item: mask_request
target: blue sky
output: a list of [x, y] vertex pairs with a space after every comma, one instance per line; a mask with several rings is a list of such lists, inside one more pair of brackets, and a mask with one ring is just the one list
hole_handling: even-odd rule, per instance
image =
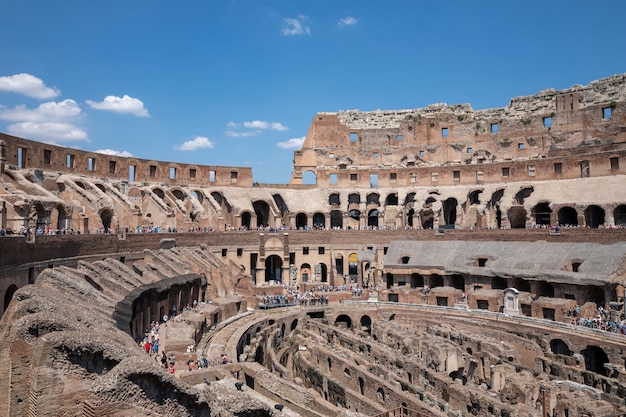
[[626, 71], [626, 0], [582, 1], [408, 1], [190, 0], [178, 2], [159, 0], [110, 0], [106, 2], [75, 0], [0, 1], [0, 131], [22, 137], [86, 150], [130, 154], [139, 158], [211, 165], [252, 167], [255, 182], [288, 183], [291, 174], [294, 148], [298, 150], [317, 111], [396, 109], [416, 108], [439, 102], [472, 104], [474, 109], [506, 106], [511, 97], [533, 94], [547, 88], [565, 88]]

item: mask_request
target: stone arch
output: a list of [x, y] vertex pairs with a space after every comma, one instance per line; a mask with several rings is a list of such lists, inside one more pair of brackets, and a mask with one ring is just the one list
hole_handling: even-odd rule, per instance
[[300, 267], [300, 272], [301, 282], [308, 282], [311, 276], [311, 268], [310, 264], [306, 263], [303, 263]]
[[424, 287], [424, 278], [421, 274], [417, 273], [412, 273], [411, 276], [411, 287], [413, 288]]
[[358, 277], [358, 264], [359, 262], [357, 253], [350, 253], [348, 257], [348, 274], [350, 275], [351, 279], [354, 278]]
[[290, 327], [290, 331], [291, 331], [295, 330], [298, 324], [298, 319], [294, 319], [291, 323]]
[[67, 213], [63, 205], [59, 204], [58, 206], [57, 204], [57, 221], [56, 228], [59, 230], [69, 229], [71, 226], [71, 218]]
[[363, 396], [365, 391], [364, 388], [364, 381], [363, 377], [359, 377], [358, 379], [359, 385], [360, 394]]
[[465, 280], [463, 276], [459, 274], [453, 274], [451, 278], [451, 283], [452, 287], [456, 289], [463, 290], [465, 289]]
[[266, 258], [265, 263], [265, 282], [274, 281], [278, 283], [282, 282], [282, 270], [283, 262], [280, 256], [276, 255], [271, 255]]
[[554, 286], [551, 284], [545, 281], [538, 281], [536, 285], [536, 293], [537, 297], [543, 296], [553, 298], [554, 296]]
[[95, 183], [94, 185], [101, 191], [106, 194], [106, 190], [104, 185], [100, 183]]
[[379, 204], [380, 206], [380, 195], [377, 193], [369, 193], [366, 197], [366, 204], [368, 205], [373, 204], [378, 206]]
[[378, 400], [380, 404], [384, 404], [385, 402], [385, 393], [382, 387], [377, 389], [377, 394]]
[[404, 205], [410, 204], [415, 202], [415, 198], [416, 194], [415, 192], [411, 192], [407, 194], [404, 201]]
[[444, 220], [444, 224], [449, 225], [454, 225], [456, 221], [457, 215], [457, 209], [458, 201], [454, 198], [449, 198], [444, 201], [442, 205]]
[[552, 353], [554, 354], [558, 354], [562, 355], [571, 356], [571, 351], [566, 343], [561, 339], [556, 338], [558, 339], [552, 339], [550, 342], [550, 348]]
[[330, 222], [331, 228], [339, 228], [339, 229], [343, 228], [343, 213], [339, 210], [332, 210], [330, 213]]
[[584, 213], [586, 226], [592, 228], [597, 228], [604, 225], [605, 219], [605, 210], [599, 206], [595, 205], [591, 205], [586, 208]]
[[324, 263], [319, 263], [320, 274], [320, 278], [319, 276], [321, 282], [327, 282], [328, 280], [328, 268], [326, 264]]
[[320, 212], [316, 212], [313, 216], [313, 227], [316, 228], [325, 228], [326, 224], [325, 223], [325, 218], [324, 214]]
[[602, 375], [607, 375], [607, 371], [604, 366], [607, 363], [609, 363], [608, 356], [605, 351], [601, 348], [597, 346], [589, 345], [587, 348], [581, 351], [585, 361], [585, 369]]
[[108, 208], [105, 208], [100, 211], [100, 216], [105, 233], [111, 230], [112, 223], [113, 217], [114, 215], [112, 210]]
[[15, 284], [11, 284], [7, 289], [4, 296], [3, 311], [6, 311], [12, 299], [14, 294], [17, 290], [18, 289], [16, 285]]
[[531, 186], [524, 186], [520, 188], [520, 190], [516, 193], [515, 197], [515, 201], [520, 205], [524, 204], [525, 199], [529, 197], [533, 192], [535, 187]]
[[368, 226], [374, 227], [378, 227], [379, 223], [379, 210], [377, 209], [373, 209], [369, 211], [368, 216]]
[[174, 189], [170, 192], [179, 200], [184, 201], [186, 196], [185, 195], [181, 190], [177, 189]]
[[430, 279], [430, 288], [441, 287], [445, 286], [444, 285], [444, 281], [442, 276], [438, 274], [431, 274]]
[[249, 230], [251, 227], [251, 216], [250, 212], [246, 211], [245, 211], [241, 213], [241, 226], [244, 227]]
[[619, 205], [614, 209], [613, 214], [614, 220], [614, 224], [617, 225], [625, 226], [626, 224], [626, 205]]
[[348, 204], [360, 204], [360, 194], [358, 193], [350, 193], [348, 196]]
[[262, 200], [258, 200], [253, 202], [253, 206], [255, 213], [257, 217], [257, 222], [256, 226], [259, 227], [265, 226], [269, 226], [269, 219], [270, 209], [268, 203]]
[[531, 289], [530, 287], [530, 283], [526, 280], [522, 278], [514, 278], [513, 281], [513, 287], [519, 291], [522, 292], [527, 292], [529, 293]]
[[477, 189], [469, 192], [468, 196], [468, 200], [470, 205], [476, 205], [480, 204], [480, 195], [483, 191], [483, 189]]
[[302, 177], [302, 184], [308, 184], [312, 185], [317, 184], [317, 174], [314, 170], [309, 169], [305, 171], [304, 170]]
[[163, 190], [157, 187], [156, 187], [152, 189], [152, 192], [158, 196], [161, 200], [164, 200], [165, 196], [165, 194]]
[[535, 219], [535, 223], [538, 225], [551, 225], [551, 216], [552, 210], [548, 202], [541, 202], [534, 206], [531, 210], [531, 214]]
[[193, 190], [189, 193], [191, 197], [196, 199], [200, 204], [202, 204], [204, 200], [204, 195], [201, 191], [197, 190]]
[[491, 283], [492, 289], [505, 290], [508, 286], [508, 284], [506, 279], [501, 277], [496, 276], [491, 279]]
[[348, 213], [348, 227], [351, 227], [355, 229], [359, 229], [360, 225], [360, 219], [361, 213], [359, 210], [353, 209], [355, 210], [350, 210]]
[[564, 206], [559, 209], [558, 214], [558, 223], [563, 226], [567, 225], [578, 226], [578, 214], [575, 208], [568, 206]]
[[351, 329], [352, 327], [352, 320], [350, 316], [345, 314], [340, 314], [335, 320], [335, 325], [338, 325], [342, 323], [345, 324], [345, 325], [347, 329]]
[[397, 206], [398, 204], [398, 194], [396, 191], [395, 193], [391, 193], [387, 195], [385, 203], [385, 206]]
[[365, 328], [367, 333], [370, 334], [371, 334], [371, 330], [372, 322], [371, 317], [367, 315], [363, 315], [360, 320], [360, 322], [361, 328]]
[[339, 206], [340, 204], [340, 197], [339, 193], [331, 193], [329, 196], [329, 204], [332, 206]]
[[304, 213], [298, 213], [296, 216], [296, 228], [298, 229], [302, 228], [306, 228], [308, 223], [308, 218], [306, 214]]
[[508, 218], [509, 222], [511, 228], [525, 228], [526, 224], [526, 219], [527, 213], [523, 206], [514, 206], [509, 209], [507, 213]]
[[44, 230], [50, 225], [51, 211], [44, 208], [42, 204], [36, 203], [31, 207], [29, 215], [29, 221], [32, 225], [34, 223], [37, 229], [40, 228]]

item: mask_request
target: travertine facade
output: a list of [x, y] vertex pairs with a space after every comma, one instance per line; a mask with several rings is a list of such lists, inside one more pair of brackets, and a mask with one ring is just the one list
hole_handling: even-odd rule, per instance
[[[512, 99], [505, 108], [474, 111], [469, 105], [433, 105], [419, 110], [319, 113], [314, 119], [301, 151], [297, 151], [290, 185], [254, 184], [250, 168], [201, 166], [100, 155], [2, 135], [0, 210], [1, 229], [25, 235], [0, 238], [0, 294], [4, 313], [0, 325], [0, 359], [8, 368], [7, 384], [0, 384], [0, 415], [39, 415], [374, 416], [402, 406], [414, 416], [539, 416], [543, 405], [551, 417], [608, 415], [626, 411], [624, 335], [572, 324], [572, 313], [593, 318], [599, 306], [607, 309], [607, 322], [623, 319], [626, 275], [626, 75], [622, 74], [581, 86]], [[138, 349], [136, 343], [150, 323], [195, 301], [197, 305], [164, 326], [162, 348], [184, 364], [190, 345], [212, 362], [208, 369], [190, 372], [179, 366], [173, 378]], [[281, 284], [329, 302], [302, 305]], [[262, 302], [280, 295], [296, 306], [280, 308]], [[315, 173], [316, 185], [300, 184], [306, 170]], [[235, 360], [218, 366], [221, 353]]]

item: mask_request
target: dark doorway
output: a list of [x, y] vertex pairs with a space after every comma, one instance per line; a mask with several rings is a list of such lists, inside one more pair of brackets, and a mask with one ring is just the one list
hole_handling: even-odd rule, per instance
[[282, 282], [282, 269], [283, 261], [278, 255], [272, 255], [266, 258], [265, 265], [265, 282], [274, 281], [278, 283]]

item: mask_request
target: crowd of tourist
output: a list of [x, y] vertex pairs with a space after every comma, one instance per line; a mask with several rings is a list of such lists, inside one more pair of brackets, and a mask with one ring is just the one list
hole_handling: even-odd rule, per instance
[[624, 314], [609, 310], [601, 306], [597, 308], [597, 314], [593, 317], [585, 317], [580, 315], [580, 308], [577, 304], [574, 309], [568, 311], [568, 314], [571, 318], [571, 324], [575, 326], [580, 326], [593, 329], [597, 329], [614, 333], [622, 334], [626, 334], [626, 320], [624, 320]]

